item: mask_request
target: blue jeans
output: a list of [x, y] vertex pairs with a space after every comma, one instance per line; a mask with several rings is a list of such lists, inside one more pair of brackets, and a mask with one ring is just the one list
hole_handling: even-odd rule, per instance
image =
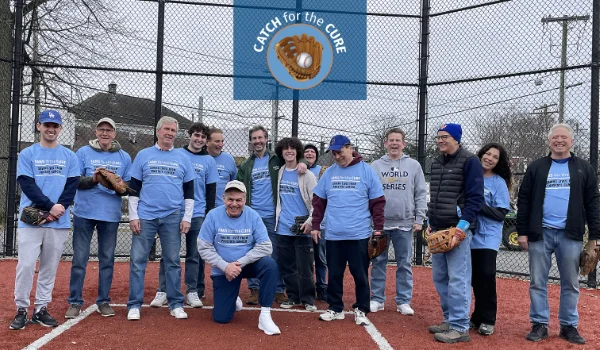
[[529, 290], [530, 294], [530, 319], [531, 323], [549, 324], [550, 318], [550, 311], [548, 299], [547, 286], [552, 253], [554, 252], [560, 277], [560, 301], [558, 318], [561, 326], [569, 326], [578, 327], [578, 314], [577, 307], [579, 296], [579, 258], [582, 250], [583, 242], [570, 239], [565, 234], [564, 230], [557, 229], [543, 228], [543, 240], [529, 243], [529, 265], [531, 278]]
[[315, 285], [317, 290], [323, 289], [327, 289], [327, 271], [326, 250], [325, 231], [323, 228], [321, 231], [321, 237], [322, 238], [318, 239], [318, 243], [315, 243], [313, 248], [314, 250], [314, 255], [315, 273], [316, 281]]
[[393, 245], [397, 263], [396, 276], [396, 294], [395, 301], [397, 305], [404, 304], [410, 304], [412, 297], [413, 285], [413, 281], [411, 265], [412, 251], [412, 228], [407, 231], [396, 229], [384, 231], [388, 238], [388, 245], [383, 253], [372, 261], [371, 279], [370, 277], [372, 295], [371, 300], [384, 303], [386, 299], [385, 293], [386, 279], [386, 273], [388, 258], [389, 243], [391, 239]]
[[95, 227], [97, 231], [99, 269], [98, 292], [96, 303], [98, 305], [110, 302], [109, 293], [112, 285], [115, 251], [119, 222], [109, 222], [83, 218], [73, 215], [73, 254], [69, 288], [70, 292], [68, 299], [69, 304], [83, 305], [82, 291], [88, 262], [90, 253], [90, 246]]
[[466, 237], [459, 245], [448, 252], [435, 254], [432, 255], [432, 267], [433, 281], [440, 298], [440, 302], [443, 314], [444, 322], [449, 323], [451, 329], [461, 332], [467, 332], [469, 328], [469, 314], [471, 303], [471, 284], [472, 272], [470, 244], [472, 237], [472, 232], [467, 229]]
[[[205, 286], [205, 277], [204, 270], [205, 264], [199, 254], [197, 246], [197, 240], [201, 226], [204, 220], [204, 217], [193, 217], [190, 228], [186, 236], [186, 254], [185, 263], [184, 282], [186, 286], [186, 294], [196, 292], [201, 298], [204, 294]], [[159, 285], [158, 292], [166, 292], [166, 282], [164, 262], [162, 256], [160, 262], [159, 277], [158, 275]]]
[[135, 308], [140, 308], [143, 302], [144, 292], [144, 279], [150, 250], [154, 241], [155, 234], [158, 232], [162, 250], [162, 255], [166, 270], [166, 290], [169, 307], [172, 310], [178, 307], [183, 307], [184, 297], [180, 290], [181, 282], [181, 270], [179, 254], [180, 254], [181, 238], [180, 228], [181, 214], [177, 211], [163, 218], [148, 220], [140, 219], [141, 233], [132, 235], [132, 245], [130, 255], [130, 283], [129, 299], [127, 304], [128, 309]]
[[[276, 220], [275, 217], [270, 217], [266, 218], [262, 218], [264, 224], [265, 224], [270, 240], [272, 244], [272, 252], [271, 256], [277, 263], [277, 252], [276, 241], [275, 224]], [[285, 293], [285, 285], [282, 277], [278, 269], [277, 276], [277, 282], [276, 293]], [[248, 288], [253, 289], [259, 289], [259, 279], [255, 278], [247, 278]]]

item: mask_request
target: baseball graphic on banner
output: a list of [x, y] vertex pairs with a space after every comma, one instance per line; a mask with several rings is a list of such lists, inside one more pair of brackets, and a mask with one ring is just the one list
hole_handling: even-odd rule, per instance
[[297, 64], [302, 68], [308, 68], [312, 65], [313, 61], [312, 57], [309, 53], [305, 52], [303, 52], [298, 55], [296, 59]]

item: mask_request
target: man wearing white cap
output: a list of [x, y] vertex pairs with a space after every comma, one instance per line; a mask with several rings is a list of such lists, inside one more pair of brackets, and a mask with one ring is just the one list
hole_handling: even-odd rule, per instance
[[84, 146], [76, 152], [79, 162], [81, 176], [75, 200], [73, 211], [73, 255], [70, 279], [70, 294], [68, 298], [69, 308], [64, 317], [70, 319], [78, 316], [84, 303], [82, 292], [90, 250], [91, 239], [95, 228], [97, 232], [99, 267], [98, 295], [96, 301], [99, 313], [106, 317], [114, 316], [115, 312], [109, 305], [110, 300], [109, 293], [112, 284], [114, 259], [118, 228], [121, 217], [122, 196], [128, 193], [120, 194], [103, 186], [98, 183], [97, 174], [99, 168], [104, 168], [120, 176], [125, 181], [129, 181], [128, 173], [131, 162], [131, 156], [122, 149], [116, 138], [116, 124], [111, 118], [102, 118], [97, 122], [95, 132], [97, 138], [89, 141], [89, 145]]
[[261, 306], [258, 328], [268, 335], [276, 335], [282, 333], [272, 319], [270, 309], [275, 297], [278, 272], [277, 264], [271, 256], [272, 246], [266, 227], [258, 213], [250, 207], [245, 206], [246, 200], [246, 187], [242, 182], [235, 180], [226, 184], [223, 196], [224, 205], [216, 208], [208, 213], [202, 226], [198, 240], [198, 249], [203, 260], [212, 266], [213, 293], [214, 297], [213, 320], [218, 323], [229, 323], [232, 319], [235, 312], [242, 310], [242, 302], [238, 295], [242, 278], [256, 278], [260, 281], [259, 302]]

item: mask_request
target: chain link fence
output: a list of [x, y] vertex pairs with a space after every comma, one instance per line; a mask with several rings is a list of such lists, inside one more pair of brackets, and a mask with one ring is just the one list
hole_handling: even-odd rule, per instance
[[[292, 101], [279, 99], [279, 87], [272, 83], [272, 100], [233, 100], [234, 65], [246, 63], [233, 55], [233, 0], [182, 1], [140, 1], [76, 0], [35, 2], [19, 0], [1, 0], [0, 5], [0, 116], [0, 189], [5, 198], [0, 213], [8, 213], [18, 205], [19, 190], [11, 190], [11, 164], [17, 152], [37, 141], [34, 117], [47, 107], [58, 110], [66, 121], [59, 142], [75, 151], [95, 138], [95, 121], [108, 116], [117, 122], [117, 140], [131, 156], [154, 143], [154, 126], [159, 116], [167, 115], [178, 119], [181, 128], [176, 147], [187, 144], [184, 130], [196, 120], [224, 130], [225, 148], [239, 163], [249, 155], [248, 129], [258, 124], [268, 127], [272, 144], [296, 131], [303, 142], [314, 143], [322, 152], [319, 162], [328, 166], [332, 161], [324, 151], [331, 136], [340, 132], [349, 136], [367, 162], [384, 155], [383, 140], [386, 130], [399, 125], [408, 133], [406, 153], [423, 162], [427, 174], [436, 151], [434, 137], [441, 123], [456, 122], [463, 125], [463, 146], [474, 153], [488, 141], [501, 142], [510, 154], [514, 180], [511, 196], [513, 202], [527, 164], [547, 153], [546, 135], [551, 125], [562, 120], [575, 128], [575, 153], [597, 167], [597, 105], [598, 83], [592, 80], [598, 69], [593, 57], [593, 2], [566, 2], [558, 0], [441, 1], [436, 0], [407, 3], [367, 1], [367, 100], [357, 101]], [[497, 268], [505, 274], [526, 276], [528, 272], [527, 254], [515, 246], [514, 211], [508, 214]], [[16, 255], [15, 219], [3, 217], [0, 239], [6, 255]], [[276, 3], [279, 8], [322, 10], [319, 0], [289, 0]], [[127, 258], [130, 247], [130, 233], [126, 224], [121, 224], [116, 255]], [[415, 263], [423, 264], [425, 255], [423, 241], [415, 236]], [[356, 86], [325, 81], [339, 89], [353, 90]], [[555, 266], [550, 276], [559, 277]], [[73, 254], [69, 245], [64, 254]]]

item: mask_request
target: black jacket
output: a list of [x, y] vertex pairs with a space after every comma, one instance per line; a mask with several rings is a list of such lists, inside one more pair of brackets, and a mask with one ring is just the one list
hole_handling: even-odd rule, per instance
[[[568, 164], [570, 176], [570, 192], [565, 231], [566, 236], [574, 240], [583, 241], [586, 221], [589, 229], [589, 239], [600, 239], [600, 196], [597, 183], [596, 174], [590, 163], [571, 154]], [[531, 163], [528, 167], [518, 193], [517, 230], [519, 236], [528, 236], [528, 241], [533, 242], [542, 240], [542, 221], [547, 179], [552, 162], [551, 156], [546, 156]]]

